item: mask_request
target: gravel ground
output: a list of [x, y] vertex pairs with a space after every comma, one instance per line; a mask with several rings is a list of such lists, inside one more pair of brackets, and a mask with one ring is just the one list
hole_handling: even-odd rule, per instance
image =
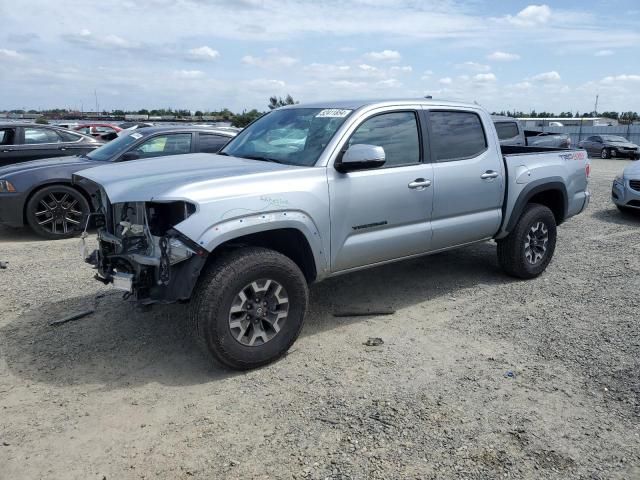
[[[609, 201], [611, 181], [627, 162], [593, 160], [590, 210], [560, 227], [556, 256], [545, 274], [532, 281], [514, 281], [498, 271], [494, 244], [486, 244], [353, 274], [318, 284], [311, 289], [311, 309], [302, 335], [285, 359], [255, 372], [237, 373], [213, 367], [190, 338], [183, 306], [159, 307], [145, 313], [122, 301], [117, 293], [92, 280], [92, 272], [80, 260], [76, 240], [44, 243], [25, 231], [0, 228], [0, 259], [10, 263], [0, 274], [0, 479], [284, 478], [333, 479], [450, 478], [640, 479], [640, 331], [637, 312], [640, 305], [640, 216], [621, 215]], [[346, 308], [395, 308], [394, 315], [336, 319], [332, 312]], [[53, 328], [47, 322], [95, 306], [96, 314]], [[382, 337], [383, 346], [363, 346], [368, 337]]]

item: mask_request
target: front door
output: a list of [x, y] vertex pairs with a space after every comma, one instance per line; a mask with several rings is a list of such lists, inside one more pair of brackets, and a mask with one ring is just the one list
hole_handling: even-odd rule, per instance
[[491, 129], [491, 118], [486, 114], [482, 118], [479, 111], [458, 109], [450, 110], [424, 110], [428, 121], [433, 163], [433, 191], [434, 199], [432, 219], [432, 250], [437, 250], [489, 238], [496, 234], [501, 223], [505, 184], [505, 174], [502, 156], [492, 137], [490, 142], [485, 133]]
[[361, 144], [381, 146], [385, 151], [386, 161], [383, 167], [343, 174], [329, 167], [328, 172], [330, 196], [331, 224], [331, 261], [333, 273], [425, 252], [429, 250], [431, 235], [430, 219], [431, 215], [433, 191], [430, 185], [433, 180], [432, 165], [425, 161], [426, 153], [423, 147], [420, 117], [418, 107], [399, 110], [391, 108], [381, 109], [361, 120], [340, 151], [345, 151], [350, 145]]

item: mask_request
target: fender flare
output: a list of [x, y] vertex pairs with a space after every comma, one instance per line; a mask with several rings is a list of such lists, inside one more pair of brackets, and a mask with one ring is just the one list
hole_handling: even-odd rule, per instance
[[286, 229], [295, 229], [304, 235], [311, 249], [318, 277], [323, 277], [329, 270], [329, 252], [325, 251], [320, 231], [311, 217], [303, 212], [294, 210], [274, 211], [254, 214], [222, 221], [211, 226], [203, 233], [197, 243], [211, 253], [220, 245], [231, 240], [255, 233], [267, 232], [271, 230]]
[[568, 212], [568, 195], [565, 183], [560, 177], [551, 177], [551, 181], [548, 179], [540, 179], [527, 184], [518, 197], [504, 231], [504, 236], [512, 231], [523, 212], [526, 206], [535, 195], [547, 191], [559, 191], [563, 198], [563, 208], [562, 217], [558, 223], [562, 223]]

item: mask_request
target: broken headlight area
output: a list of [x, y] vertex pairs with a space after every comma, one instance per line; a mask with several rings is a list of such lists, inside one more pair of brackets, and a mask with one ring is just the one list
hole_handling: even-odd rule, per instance
[[87, 262], [93, 264], [98, 270], [96, 278], [105, 283], [109, 283], [146, 303], [163, 302], [172, 302], [189, 298], [194, 284], [206, 259], [207, 252], [194, 242], [173, 228], [195, 212], [195, 205], [182, 201], [172, 202], [130, 202], [110, 205], [105, 213], [104, 226], [98, 230], [98, 248], [87, 258]]

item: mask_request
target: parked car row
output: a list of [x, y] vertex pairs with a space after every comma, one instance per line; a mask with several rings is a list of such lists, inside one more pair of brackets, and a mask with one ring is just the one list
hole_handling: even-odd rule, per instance
[[600, 157], [604, 159], [618, 157], [629, 158], [633, 160], [640, 159], [640, 147], [621, 136], [615, 135], [593, 135], [578, 143], [578, 147], [586, 150], [590, 155]]
[[[237, 132], [231, 129], [219, 129], [191, 126], [171, 126], [142, 128], [131, 131], [106, 144], [96, 142], [93, 138], [82, 135], [94, 147], [81, 149], [63, 156], [60, 150], [49, 150], [33, 153], [31, 158], [54, 157], [0, 167], [0, 223], [15, 226], [28, 225], [36, 234], [49, 239], [64, 238], [78, 234], [82, 221], [91, 210], [89, 199], [91, 193], [72, 184], [72, 175], [80, 170], [97, 166], [140, 159], [200, 152], [217, 153]], [[39, 126], [34, 128], [57, 133], [60, 129]], [[32, 127], [14, 127], [22, 135]]]

